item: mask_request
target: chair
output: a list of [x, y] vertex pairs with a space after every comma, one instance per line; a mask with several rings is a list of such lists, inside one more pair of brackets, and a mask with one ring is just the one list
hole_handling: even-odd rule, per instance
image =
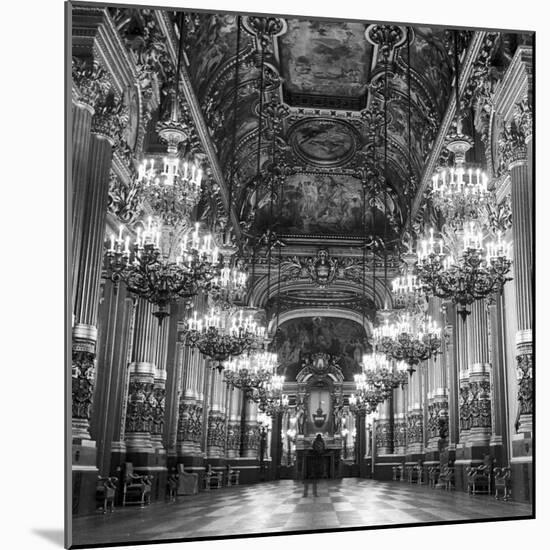
[[222, 488], [223, 484], [223, 473], [220, 471], [214, 471], [209, 464], [205, 473], [205, 490], [209, 491], [212, 488], [218, 489]]
[[422, 464], [420, 461], [415, 465], [409, 468], [409, 476], [408, 480], [410, 484], [414, 483], [423, 484], [423, 469]]
[[184, 465], [180, 463], [177, 466], [178, 470], [177, 479], [177, 495], [190, 495], [198, 493], [199, 479], [199, 474], [197, 473], [185, 472]]
[[396, 466], [392, 467], [392, 479], [395, 481], [403, 481], [404, 467], [403, 465], [398, 465], [400, 466]]
[[123, 491], [123, 506], [130, 504], [140, 504], [141, 507], [144, 507], [146, 503], [150, 505], [151, 491], [153, 476], [149, 475], [142, 475], [134, 474], [133, 464], [130, 462], [125, 462], [125, 471]]
[[438, 483], [438, 487], [442, 487], [446, 490], [452, 490], [454, 486], [454, 467], [447, 465], [441, 467], [439, 475]]
[[476, 467], [470, 467], [466, 469], [467, 477], [467, 484], [468, 494], [477, 495], [475, 494], [483, 493], [490, 494], [490, 475], [491, 471], [489, 466], [485, 465], [481, 465]]
[[240, 485], [239, 484], [239, 482], [240, 470], [238, 470], [232, 469], [228, 464], [227, 466], [226, 476], [227, 478], [227, 487]]
[[175, 502], [177, 499], [178, 477], [177, 472], [176, 474], [173, 468], [171, 472], [167, 478], [167, 491], [166, 491], [169, 502]]
[[428, 467], [427, 472], [428, 484], [430, 488], [435, 488], [438, 482], [439, 476], [440, 471], [439, 466], [430, 466], [432, 467]]
[[502, 491], [503, 495], [502, 499], [506, 501], [510, 499], [511, 483], [511, 471], [510, 467], [506, 467], [500, 468], [498, 467], [493, 469], [494, 476], [495, 494], [495, 498], [499, 500], [499, 492]]
[[115, 477], [104, 477], [98, 476], [96, 487], [96, 500], [99, 505], [99, 509], [102, 509], [103, 513], [105, 514], [109, 505], [111, 513], [114, 511], [114, 502], [116, 494], [116, 490], [118, 485], [118, 479]]

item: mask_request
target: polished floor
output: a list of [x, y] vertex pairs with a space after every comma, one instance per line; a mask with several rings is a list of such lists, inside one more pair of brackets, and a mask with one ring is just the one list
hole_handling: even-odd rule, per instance
[[317, 497], [313, 496], [310, 486], [308, 496], [303, 498], [303, 484], [290, 480], [284, 480], [247, 486], [232, 487], [180, 498], [174, 503], [154, 503], [143, 509], [134, 507], [118, 508], [112, 513], [76, 518], [73, 522], [73, 545], [208, 537], [229, 535], [328, 529], [350, 527], [475, 519], [527, 516], [531, 515], [531, 506], [523, 503], [497, 501], [492, 497], [484, 495], [472, 496], [460, 491], [451, 492], [398, 482], [385, 482], [366, 479], [345, 478], [341, 480], [319, 482]]

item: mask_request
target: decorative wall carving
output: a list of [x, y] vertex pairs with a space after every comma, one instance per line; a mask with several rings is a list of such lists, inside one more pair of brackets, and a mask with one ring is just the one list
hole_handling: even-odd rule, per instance
[[446, 438], [448, 434], [448, 401], [436, 401], [428, 405], [427, 435], [429, 439], [436, 438]]
[[422, 412], [409, 412], [407, 416], [407, 442], [409, 445], [423, 442], [423, 416]]
[[481, 381], [470, 381], [469, 385], [470, 395], [470, 403], [469, 407], [470, 413], [470, 428], [491, 428], [491, 386], [489, 380], [483, 380]]
[[404, 420], [399, 420], [394, 422], [394, 428], [393, 432], [394, 438], [394, 449], [401, 448], [406, 446], [407, 432], [407, 422]]
[[508, 171], [511, 164], [528, 160], [527, 159], [526, 135], [514, 120], [503, 128], [498, 140], [498, 160], [497, 175], [500, 176], [504, 174]]
[[79, 58], [72, 57], [72, 78], [73, 84], [78, 88], [78, 101], [92, 108], [100, 101], [100, 98], [106, 96], [111, 86], [107, 72], [96, 62], [90, 63]]
[[126, 183], [111, 170], [109, 184], [109, 189], [108, 208], [110, 212], [127, 225], [132, 224], [138, 219], [143, 207], [143, 196], [140, 188], [133, 179]]
[[533, 414], [533, 390], [532, 367], [532, 356], [531, 352], [526, 354], [519, 355], [516, 357], [517, 365], [516, 363], [518, 382], [518, 398], [520, 414]]
[[468, 385], [461, 385], [459, 389], [459, 415], [460, 431], [466, 431], [470, 429], [471, 425], [471, 420], [470, 401], [471, 397], [470, 393], [470, 389]]
[[240, 422], [229, 422], [227, 425], [227, 430], [226, 449], [238, 452], [240, 450], [241, 438], [241, 426]]
[[389, 419], [383, 420], [378, 420], [376, 427], [376, 447], [378, 451], [382, 449], [388, 452], [392, 452], [393, 436], [393, 432], [391, 423]]
[[180, 403], [179, 410], [178, 435], [177, 437], [178, 441], [189, 441], [197, 443], [201, 443], [203, 420], [203, 410], [202, 405], [194, 403]]
[[150, 401], [152, 412], [151, 410], [152, 420], [152, 424], [151, 435], [162, 435], [164, 430], [164, 420], [165, 406], [166, 392], [165, 388], [157, 387], [153, 390]]
[[258, 425], [245, 425], [242, 429], [242, 447], [243, 451], [252, 450], [258, 450], [260, 445], [260, 431]]
[[73, 350], [72, 353], [72, 419], [80, 419], [89, 420], [90, 418], [93, 396], [95, 365], [95, 354], [87, 351]]
[[122, 140], [124, 131], [129, 120], [129, 112], [128, 107], [123, 104], [122, 99], [118, 98], [113, 94], [109, 94], [101, 103], [96, 103], [94, 115], [92, 119], [92, 133], [100, 135], [106, 138], [114, 145], [118, 144]]
[[225, 447], [226, 437], [225, 415], [210, 411], [208, 417], [208, 424], [207, 443], [208, 447]]
[[129, 384], [127, 409], [126, 418], [126, 425], [125, 429], [126, 433], [135, 432], [146, 432], [151, 433], [153, 429], [153, 408], [156, 403], [153, 396], [153, 383], [130, 380]]

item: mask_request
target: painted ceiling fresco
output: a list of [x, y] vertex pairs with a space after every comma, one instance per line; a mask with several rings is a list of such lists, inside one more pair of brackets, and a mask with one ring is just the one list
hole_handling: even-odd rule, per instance
[[[232, 187], [236, 210], [246, 231], [257, 231], [257, 239], [265, 232], [265, 209], [261, 207], [270, 193], [268, 173], [258, 180], [257, 152], [260, 144], [262, 167], [288, 164], [293, 175], [286, 175], [282, 190], [278, 188], [276, 219], [280, 230], [302, 235], [313, 233], [317, 235], [357, 234], [361, 229], [359, 181], [351, 177], [311, 173], [324, 168], [341, 168], [349, 173], [362, 163], [358, 153], [367, 149], [369, 142], [369, 121], [327, 111], [304, 111], [293, 105], [286, 92], [323, 97], [326, 101], [360, 97], [365, 103], [355, 109], [356, 114], [374, 104], [383, 105], [383, 91], [372, 82], [384, 72], [379, 60], [373, 61], [373, 46], [364, 36], [369, 23], [287, 19], [281, 33], [264, 41], [263, 55], [265, 63], [262, 79], [258, 65], [258, 41], [246, 17], [242, 18], [239, 48], [239, 76], [235, 78], [237, 19], [230, 15], [198, 15], [201, 22], [187, 38], [189, 69], [226, 180], [231, 179], [232, 165], [237, 168]], [[415, 26], [410, 50], [411, 68], [411, 168], [418, 182], [425, 160], [430, 152], [451, 91], [452, 71], [448, 31]], [[408, 102], [406, 48], [402, 44], [393, 55], [392, 74], [388, 82], [388, 183], [395, 192], [388, 214], [390, 227], [403, 222], [407, 203], [402, 190], [409, 185], [407, 108]], [[277, 135], [268, 116], [264, 114], [259, 134], [260, 81], [263, 82], [263, 106], [274, 101], [291, 112], [281, 122]], [[239, 81], [235, 143], [233, 137], [235, 84]], [[382, 169], [380, 149], [377, 154], [377, 168]], [[305, 172], [311, 174], [306, 178], [295, 174]]]
[[307, 21], [295, 19], [287, 21], [288, 30], [281, 38], [279, 45], [282, 69], [285, 85], [290, 91], [317, 95], [358, 96], [365, 93], [367, 83], [372, 52], [372, 47], [365, 38], [365, 25], [361, 23], [330, 21]]
[[370, 346], [365, 336], [364, 329], [356, 322], [346, 319], [331, 317], [309, 317], [290, 320], [282, 324], [277, 332], [273, 346], [277, 352], [281, 366], [279, 373], [284, 375], [287, 381], [295, 380], [296, 376], [301, 369], [301, 358], [304, 354], [317, 353], [328, 353], [339, 357], [339, 364], [346, 380], [353, 380], [353, 375], [361, 370], [360, 364], [363, 354], [370, 350]]

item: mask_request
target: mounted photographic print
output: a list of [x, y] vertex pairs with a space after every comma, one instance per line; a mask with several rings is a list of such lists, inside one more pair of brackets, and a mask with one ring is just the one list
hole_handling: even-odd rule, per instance
[[386, 527], [534, 517], [533, 500], [533, 169], [534, 32], [322, 18], [76, 2], [66, 3], [67, 44], [68, 282], [71, 369], [67, 364], [67, 546], [72, 548]]

